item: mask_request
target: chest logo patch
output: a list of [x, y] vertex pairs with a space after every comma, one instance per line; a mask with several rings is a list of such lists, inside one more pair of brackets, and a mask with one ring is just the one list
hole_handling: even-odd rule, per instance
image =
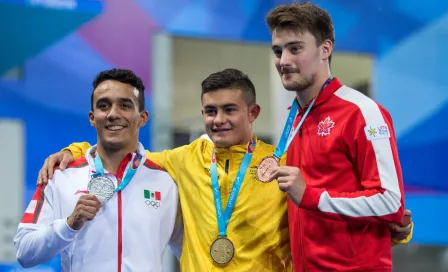
[[335, 122], [331, 120], [331, 119], [328, 115], [328, 117], [324, 119], [325, 120], [319, 122], [318, 127], [317, 135], [322, 137], [330, 135], [331, 129], [334, 128]]
[[144, 201], [147, 206], [151, 208], [158, 209], [161, 205], [162, 197], [160, 192], [156, 191], [144, 190]]
[[382, 123], [384, 124], [367, 125], [364, 129], [367, 139], [371, 141], [373, 140], [380, 139], [390, 138], [390, 132], [388, 127], [386, 123]]

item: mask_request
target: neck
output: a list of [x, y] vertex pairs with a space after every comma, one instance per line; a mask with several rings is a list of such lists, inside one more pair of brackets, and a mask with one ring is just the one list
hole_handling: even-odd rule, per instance
[[117, 173], [119, 166], [122, 161], [129, 153], [134, 152], [138, 149], [138, 143], [137, 143], [132, 146], [128, 148], [115, 149], [106, 147], [100, 144], [97, 145], [97, 152], [99, 155], [103, 164], [104, 169], [112, 173]]
[[321, 73], [320, 75], [316, 75], [315, 79], [314, 84], [305, 89], [296, 91], [296, 98], [301, 108], [303, 108], [313, 99], [318, 95], [322, 87], [331, 75], [329, 68], [325, 73]]

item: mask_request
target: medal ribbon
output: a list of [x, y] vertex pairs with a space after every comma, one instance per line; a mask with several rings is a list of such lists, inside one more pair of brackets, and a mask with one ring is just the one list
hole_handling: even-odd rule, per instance
[[[294, 99], [287, 119], [281, 136], [278, 144], [274, 153], [274, 157], [278, 159], [285, 153], [295, 136], [299, 130], [317, 98], [317, 95], [312, 101], [309, 106], [296, 128], [291, 132], [292, 127], [299, 107], [298, 103], [296, 99]], [[331, 76], [323, 85], [319, 93], [331, 82], [332, 78]]]
[[[142, 157], [141, 155], [137, 153], [133, 158], [128, 165], [127, 169], [126, 174], [119, 185], [114, 191], [114, 193], [116, 193], [124, 189], [129, 183], [135, 174], [137, 169], [141, 162]], [[96, 173], [92, 175], [92, 177], [103, 176], [105, 175], [104, 170], [104, 168], [100, 157], [97, 153], [94, 161]]]
[[219, 236], [226, 236], [227, 226], [234, 208], [236, 200], [238, 195], [251, 160], [253, 151], [256, 145], [255, 141], [252, 139], [248, 144], [247, 151], [244, 156], [239, 169], [230, 194], [225, 211], [223, 211], [218, 179], [217, 169], [216, 162], [216, 154], [215, 149], [213, 149], [211, 166], [210, 169], [212, 189], [214, 197], [215, 206], [218, 225]]

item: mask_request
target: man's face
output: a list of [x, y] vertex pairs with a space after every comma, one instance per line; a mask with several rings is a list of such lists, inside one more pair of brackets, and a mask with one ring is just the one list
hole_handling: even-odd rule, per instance
[[291, 91], [301, 91], [313, 85], [317, 74], [323, 59], [322, 50], [322, 46], [317, 46], [315, 37], [308, 31], [304, 31], [303, 33], [297, 33], [288, 29], [275, 29], [272, 33], [272, 49], [275, 56], [275, 64], [282, 81], [284, 88]]
[[256, 119], [260, 111], [259, 105], [255, 105], [249, 106], [243, 97], [243, 94], [241, 90], [229, 89], [223, 89], [206, 93], [202, 96], [202, 103], [203, 107], [202, 112], [206, 131], [208, 135], [217, 147], [229, 147], [235, 145], [246, 144], [250, 139], [252, 132], [252, 124]]
[[113, 80], [107, 80], [99, 84], [94, 91], [93, 98], [93, 112], [89, 112], [89, 118], [91, 125], [96, 128], [98, 136], [98, 143], [103, 145], [104, 148], [121, 149], [125, 148], [129, 146], [134, 146], [138, 141], [138, 136], [139, 128], [145, 125], [148, 119], [148, 115], [147, 111], [139, 112], [138, 90], [129, 84], [123, 83]]

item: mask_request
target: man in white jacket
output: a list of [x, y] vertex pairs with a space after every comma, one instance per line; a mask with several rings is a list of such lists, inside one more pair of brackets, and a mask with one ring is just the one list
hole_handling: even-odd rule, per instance
[[129, 70], [113, 69], [99, 73], [93, 83], [93, 90], [91, 100], [92, 108], [89, 114], [90, 123], [97, 130], [97, 144], [90, 149], [83, 158], [75, 161], [65, 170], [57, 170], [47, 185], [38, 187], [23, 217], [14, 240], [17, 258], [22, 267], [31, 267], [48, 261], [61, 253], [62, 271], [162, 271], [164, 249], [169, 244], [179, 259], [183, 235], [183, 227], [178, 210], [178, 193], [176, 185], [169, 175], [146, 158], [145, 149], [138, 141], [139, 129], [145, 125], [148, 119], [148, 113], [144, 108], [144, 86], [140, 78]]

